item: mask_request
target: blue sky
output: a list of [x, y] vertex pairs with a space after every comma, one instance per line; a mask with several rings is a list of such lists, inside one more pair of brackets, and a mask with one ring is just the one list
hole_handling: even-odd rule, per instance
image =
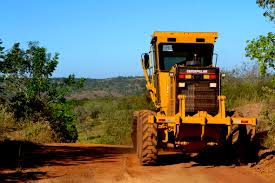
[[38, 41], [47, 48], [49, 52], [56, 52], [60, 53], [59, 65], [54, 75], [57, 77], [66, 76], [73, 73], [78, 77], [103, 78], [118, 76], [129, 76], [142, 75], [140, 63], [140, 54], [148, 51], [151, 35], [155, 31], [190, 31], [195, 32], [212, 31], [219, 32], [219, 37], [216, 45], [215, 50], [219, 55], [218, 65], [223, 69], [228, 69], [232, 68], [238, 64], [247, 60], [244, 55], [244, 50], [246, 41], [261, 34], [265, 34], [270, 31], [274, 32], [275, 27], [262, 16], [263, 10], [256, 5], [255, 0], [232, 0], [228, 1], [224, 0], [153, 0], [149, 1], [143, 0], [136, 1], [124, 0], [50, 0], [2, 0], [0, 4], [0, 15], [1, 19], [0, 28], [0, 36], [6, 48], [10, 48], [14, 42], [20, 42], [24, 46], [30, 41]]

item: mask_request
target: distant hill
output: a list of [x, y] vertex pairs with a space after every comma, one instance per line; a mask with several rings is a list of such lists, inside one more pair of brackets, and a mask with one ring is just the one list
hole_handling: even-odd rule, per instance
[[112, 96], [116, 97], [123, 96], [134, 96], [143, 94], [146, 91], [145, 84], [146, 83], [144, 77], [139, 76], [133, 77], [122, 77], [120, 76], [118, 77], [102, 79], [86, 79], [86, 81], [84, 85], [84, 87], [79, 90], [74, 92], [69, 96], [68, 97], [72, 99], [76, 99], [80, 100], [85, 99], [92, 99], [100, 97], [105, 97]]

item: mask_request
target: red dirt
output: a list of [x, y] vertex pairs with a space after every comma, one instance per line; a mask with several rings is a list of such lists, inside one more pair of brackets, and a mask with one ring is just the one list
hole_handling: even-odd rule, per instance
[[261, 159], [252, 169], [253, 170], [257, 173], [262, 175], [263, 176], [267, 178], [273, 182], [275, 182], [275, 151], [271, 149], [266, 149], [268, 150], [263, 150], [259, 152]]
[[[264, 182], [273, 182], [275, 179], [271, 179], [270, 175], [274, 176], [275, 172], [269, 172], [267, 177], [260, 174], [247, 166], [218, 166], [202, 165], [187, 158], [180, 154], [164, 154], [160, 155], [160, 165], [156, 166], [146, 167], [140, 166], [136, 157], [135, 153], [133, 153], [132, 147], [126, 146], [98, 145], [76, 144], [50, 144], [33, 148], [22, 148], [23, 154], [21, 160], [14, 162], [9, 162], [8, 153], [6, 159], [2, 155], [0, 161], [0, 181], [30, 182], [34, 181], [43, 182], [95, 182], [99, 183], [104, 182], [128, 182], [132, 183], [153, 182], [159, 183], [164, 182], [171, 182], [175, 183], [180, 182], [186, 182], [190, 183], [195, 182], [205, 183], [212, 182], [216, 183], [243, 182], [255, 183]], [[16, 167], [22, 169], [16, 173]]]

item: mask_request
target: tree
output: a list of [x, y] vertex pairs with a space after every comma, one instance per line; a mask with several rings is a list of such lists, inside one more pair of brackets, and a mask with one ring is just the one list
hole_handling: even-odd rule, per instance
[[[275, 68], [275, 33], [271, 32], [269, 32], [266, 36], [262, 35], [258, 37], [251, 40], [247, 41], [247, 47], [245, 48], [246, 52], [246, 56], [251, 58], [252, 60], [256, 60], [258, 63], [261, 76], [265, 76], [266, 74], [267, 69], [271, 69], [274, 70]], [[256, 3], [257, 3], [259, 7], [263, 8], [265, 11], [263, 15], [267, 18], [270, 22], [275, 23], [275, 0], [257, 0]]]
[[258, 60], [257, 61], [259, 65], [259, 70], [261, 75], [264, 76], [266, 75], [266, 71], [268, 68], [275, 69], [275, 62], [274, 64], [275, 58], [275, 34], [271, 32], [270, 32], [265, 36], [261, 35], [257, 38], [255, 38], [248, 42], [246, 49], [246, 56], [249, 57], [254, 60]]
[[275, 20], [275, 0], [256, 0], [256, 4], [257, 3], [259, 7], [263, 8], [265, 11], [263, 15], [269, 19], [269, 20], [274, 22]]
[[73, 142], [77, 140], [77, 132], [75, 124], [76, 119], [72, 111], [72, 108], [64, 96], [75, 88], [80, 88], [83, 84], [84, 80], [76, 81], [74, 75], [70, 75], [68, 78], [62, 79], [52, 79], [51, 77], [58, 63], [58, 55], [56, 52], [52, 57], [43, 46], [41, 48], [37, 42], [30, 42], [26, 50], [21, 49], [19, 43], [15, 43], [11, 49], [5, 53], [3, 53], [2, 60], [0, 60], [0, 71], [2, 78], [3, 95], [2, 97], [8, 107], [14, 114], [14, 115], [18, 120], [23, 119], [28, 119], [35, 122], [42, 118], [43, 119], [50, 122], [50, 124], [55, 133], [58, 140], [64, 142]]

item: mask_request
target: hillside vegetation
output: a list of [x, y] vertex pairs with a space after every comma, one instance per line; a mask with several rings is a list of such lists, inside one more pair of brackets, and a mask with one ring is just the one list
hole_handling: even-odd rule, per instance
[[132, 96], [136, 96], [143, 95], [145, 92], [145, 81], [144, 77], [138, 76], [136, 77], [118, 77], [103, 79], [93, 79], [87, 78], [84, 87], [79, 90], [77, 90], [71, 94], [69, 96], [70, 99], [82, 100], [89, 99], [94, 99], [100, 97], [113, 97]]

